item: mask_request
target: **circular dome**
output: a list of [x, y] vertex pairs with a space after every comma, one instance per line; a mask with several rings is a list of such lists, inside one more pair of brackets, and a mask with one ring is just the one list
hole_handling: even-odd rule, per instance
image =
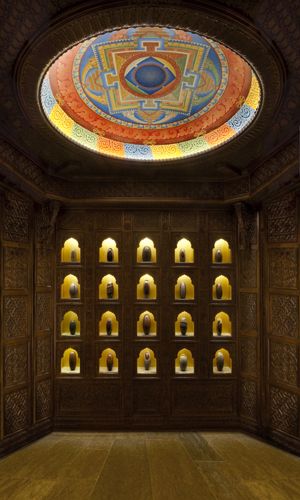
[[134, 27], [115, 31], [95, 36], [77, 44], [56, 59], [42, 79], [40, 94], [41, 105], [48, 120], [59, 132], [78, 144], [101, 154], [124, 159], [153, 160], [178, 159], [207, 152], [235, 138], [252, 122], [258, 110], [261, 99], [260, 85], [254, 72], [246, 61], [227, 47], [206, 37], [186, 31], [157, 27]]

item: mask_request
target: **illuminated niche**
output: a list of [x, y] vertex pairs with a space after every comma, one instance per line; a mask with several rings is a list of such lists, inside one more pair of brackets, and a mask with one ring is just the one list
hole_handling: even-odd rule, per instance
[[110, 274], [108, 274], [103, 277], [99, 286], [99, 299], [102, 300], [117, 300], [119, 296], [118, 293], [118, 285], [114, 276]]
[[99, 373], [102, 374], [114, 374], [118, 373], [119, 364], [118, 363], [118, 359], [114, 350], [110, 348], [106, 348], [106, 349], [102, 351], [101, 356], [99, 359]]
[[115, 337], [119, 335], [119, 324], [115, 314], [111, 311], [107, 311], [103, 313], [99, 322], [99, 335], [102, 336], [110, 336]]
[[177, 282], [175, 286], [175, 300], [194, 300], [194, 286], [190, 277], [186, 275], [181, 275], [177, 280]]
[[156, 263], [157, 259], [157, 252], [153, 242], [150, 238], [146, 237], [139, 242], [139, 245], [137, 249], [137, 262], [140, 263]]
[[179, 313], [175, 322], [175, 336], [186, 337], [190, 337], [194, 336], [194, 322], [193, 322], [191, 314], [185, 311]]
[[228, 264], [232, 262], [231, 254], [231, 250], [227, 241], [223, 239], [218, 239], [215, 243], [212, 252], [212, 262], [218, 264]]
[[80, 321], [79, 321], [77, 313], [74, 312], [70, 310], [64, 314], [64, 316], [61, 322], [61, 335], [63, 336], [67, 336], [76, 337], [80, 336]]
[[222, 275], [219, 275], [215, 280], [214, 284], [212, 288], [212, 296], [213, 300], [231, 300], [232, 298], [232, 289], [230, 284], [228, 278]]
[[194, 263], [194, 249], [193, 249], [190, 241], [185, 238], [183, 238], [177, 242], [177, 245], [174, 251], [175, 255], [174, 257], [175, 259], [175, 263]]
[[156, 360], [155, 355], [152, 349], [151, 349], [147, 347], [142, 350], [141, 350], [137, 359], [137, 374], [148, 375], [152, 375], [157, 373], [157, 364]]
[[151, 312], [146, 310], [140, 314], [137, 323], [137, 336], [149, 336], [147, 337], [156, 336], [157, 334], [157, 323], [154, 316]]
[[106, 239], [102, 241], [101, 247], [99, 249], [99, 262], [104, 263], [118, 263], [119, 261], [119, 251], [115, 240], [111, 238], [106, 238]]
[[213, 336], [220, 337], [227, 337], [232, 335], [232, 326], [229, 315], [222, 311], [218, 313], [217, 313], [213, 322]]
[[63, 282], [61, 286], [61, 298], [64, 299], [72, 300], [79, 299], [80, 297], [80, 286], [78, 282], [78, 278], [75, 276], [71, 274], [70, 274], [65, 277]]
[[146, 274], [142, 276], [141, 277], [138, 284], [137, 285], [137, 299], [140, 300], [156, 300], [157, 296], [156, 285], [152, 276], [148, 274]]
[[188, 374], [193, 374], [194, 372], [194, 359], [190, 350], [185, 348], [182, 349], [177, 352], [177, 356], [175, 360], [175, 373], [183, 375]]
[[70, 347], [65, 350], [62, 358], [61, 359], [61, 373], [66, 374], [70, 374], [72, 375], [81, 373], [80, 372], [80, 359], [76, 350]]
[[64, 242], [64, 246], [61, 250], [61, 262], [68, 263], [79, 263], [81, 259], [81, 252], [78, 241], [74, 238], [69, 238]]
[[217, 350], [213, 359], [213, 373], [219, 375], [228, 374], [232, 373], [232, 360], [229, 353], [226, 349], [222, 348], [218, 350]]

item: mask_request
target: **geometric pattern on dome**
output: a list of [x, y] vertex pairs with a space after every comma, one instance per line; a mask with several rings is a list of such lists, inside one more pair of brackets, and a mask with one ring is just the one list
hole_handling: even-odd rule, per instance
[[154, 160], [181, 158], [209, 151], [233, 139], [251, 123], [260, 105], [261, 91], [257, 77], [247, 62], [231, 50], [215, 41], [191, 32], [161, 27], [135, 27], [104, 33], [79, 43], [59, 57], [52, 65], [43, 78], [40, 93], [42, 107], [50, 123], [66, 137], [80, 145], [101, 154], [122, 158]]

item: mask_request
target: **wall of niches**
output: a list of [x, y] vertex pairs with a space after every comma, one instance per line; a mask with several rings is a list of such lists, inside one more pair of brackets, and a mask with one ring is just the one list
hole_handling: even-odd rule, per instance
[[[48, 280], [44, 281], [47, 256], [41, 252], [41, 245], [35, 239], [35, 222], [39, 219], [38, 210], [35, 215], [33, 203], [25, 197], [6, 188], [1, 197], [1, 346], [1, 364], [2, 368], [1, 383], [1, 443], [0, 452], [5, 453], [45, 433], [50, 429], [51, 403], [51, 347], [53, 327], [53, 310], [51, 303], [53, 269], [49, 272]], [[32, 320], [34, 310], [36, 321]], [[36, 253], [36, 269], [34, 265]]]
[[[58, 216], [56, 242], [56, 269], [55, 428], [62, 428], [151, 427], [231, 426], [237, 425], [237, 402], [236, 295], [235, 217], [232, 210], [175, 211], [65, 210]], [[215, 257], [214, 244], [221, 239], [226, 240], [230, 248], [222, 247], [223, 257]], [[143, 332], [143, 319], [146, 314], [150, 317], [149, 333]], [[223, 283], [223, 298], [216, 297], [216, 285]], [[151, 257], [142, 258], [144, 246], [151, 246]], [[182, 254], [183, 239], [187, 239], [191, 246], [186, 247], [184, 258]], [[149, 351], [150, 369], [145, 365], [145, 351]], [[109, 352], [113, 359], [113, 368], [109, 369], [107, 358]], [[150, 285], [150, 295], [145, 290], [145, 279]], [[109, 248], [113, 248], [113, 256], [106, 257]], [[112, 322], [106, 330], [108, 316]], [[113, 289], [108, 290], [108, 283], [113, 283]]]
[[264, 237], [263, 276], [264, 298], [266, 314], [264, 321], [264, 360], [263, 364], [265, 384], [265, 396], [263, 402], [265, 411], [262, 412], [263, 424], [268, 436], [274, 440], [299, 452], [300, 446], [300, 419], [299, 408], [300, 398], [299, 349], [300, 342], [299, 337], [299, 200], [295, 194], [291, 193], [267, 203], [264, 208]]

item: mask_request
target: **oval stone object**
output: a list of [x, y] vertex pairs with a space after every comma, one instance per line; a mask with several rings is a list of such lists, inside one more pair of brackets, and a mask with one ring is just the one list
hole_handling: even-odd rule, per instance
[[215, 254], [215, 260], [217, 263], [221, 263], [223, 259], [222, 252], [220, 249], [218, 249]]
[[221, 283], [217, 283], [216, 286], [216, 298], [218, 299], [222, 299], [222, 296], [223, 292]]
[[181, 281], [179, 287], [179, 294], [181, 299], [185, 299], [186, 297], [186, 285], [184, 281]]
[[78, 296], [78, 285], [76, 283], [72, 282], [70, 285], [69, 290], [69, 294], [71, 298], [77, 298]]
[[223, 371], [224, 365], [224, 356], [222, 352], [218, 352], [217, 356], [216, 357], [216, 362], [217, 370], [219, 371]]
[[114, 252], [112, 248], [108, 248], [107, 253], [107, 261], [109, 262], [113, 262], [114, 258]]
[[223, 320], [219, 319], [217, 321], [217, 334], [220, 336], [222, 333], [222, 321]]
[[76, 322], [75, 320], [71, 320], [69, 323], [69, 330], [71, 335], [75, 335], [76, 331]]
[[149, 351], [145, 351], [144, 356], [144, 368], [145, 370], [149, 370], [151, 365], [151, 355]]
[[71, 259], [72, 262], [76, 262], [77, 260], [77, 254], [76, 250], [72, 250], [70, 255]]
[[148, 246], [144, 246], [142, 252], [142, 261], [145, 262], [150, 262], [151, 260], [152, 255], [151, 248]]
[[186, 256], [185, 249], [180, 249], [179, 256], [179, 261], [183, 263], [184, 262], [186, 262]]
[[107, 297], [109, 298], [113, 298], [114, 292], [114, 286], [113, 282], [108, 282], [106, 287]]
[[146, 298], [149, 297], [150, 293], [150, 284], [148, 280], [145, 280], [144, 282], [143, 289], [144, 295]]
[[109, 353], [106, 358], [106, 363], [107, 369], [108, 371], [112, 371], [113, 366], [114, 362], [113, 355], [110, 353]]
[[150, 333], [151, 323], [151, 319], [148, 313], [143, 316], [143, 330], [145, 335], [148, 335]]
[[186, 318], [184, 317], [183, 316], [180, 320], [180, 330], [182, 335], [185, 335], [187, 331], [188, 323]]
[[75, 351], [70, 351], [69, 356], [69, 367], [71, 371], [74, 371], [76, 368], [77, 356]]
[[106, 324], [106, 331], [107, 335], [111, 335], [112, 331], [112, 321], [111, 319], [107, 319]]
[[187, 356], [185, 354], [181, 354], [179, 358], [179, 363], [181, 372], [182, 371], [186, 371], [188, 362]]

